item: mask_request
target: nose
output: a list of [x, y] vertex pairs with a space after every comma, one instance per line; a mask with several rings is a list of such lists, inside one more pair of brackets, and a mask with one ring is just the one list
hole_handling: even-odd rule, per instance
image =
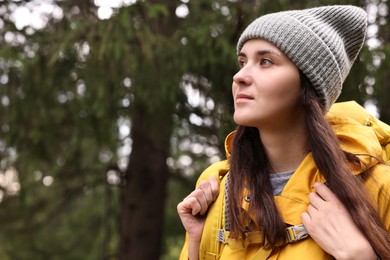
[[245, 67], [243, 68], [242, 68], [233, 76], [233, 80], [235, 84], [246, 86], [251, 84], [251, 78], [250, 73], [249, 73], [247, 68]]

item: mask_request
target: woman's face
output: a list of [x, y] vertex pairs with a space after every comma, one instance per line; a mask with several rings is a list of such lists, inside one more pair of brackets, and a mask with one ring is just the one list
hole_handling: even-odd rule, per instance
[[233, 77], [232, 89], [234, 101], [234, 121], [239, 125], [256, 127], [260, 129], [264, 127], [285, 127], [292, 123], [302, 116], [303, 110], [299, 100], [300, 94], [300, 78], [299, 71], [295, 64], [275, 46], [265, 40], [259, 39], [253, 39], [246, 42], [238, 55], [238, 61], [240, 69]]

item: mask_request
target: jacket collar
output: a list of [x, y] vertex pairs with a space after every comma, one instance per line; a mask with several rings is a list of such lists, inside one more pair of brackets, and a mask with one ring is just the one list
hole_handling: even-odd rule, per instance
[[[380, 158], [388, 162], [389, 158], [384, 151], [383, 146], [390, 143], [390, 127], [371, 116], [361, 107], [355, 102], [345, 102], [334, 104], [326, 116], [326, 118], [333, 128], [343, 150], [357, 155], [361, 161], [360, 167], [356, 167], [351, 170], [356, 175], [370, 168], [378, 163]], [[315, 190], [313, 187], [315, 182], [325, 182], [325, 180], [318, 170], [315, 164], [311, 152], [305, 158], [287, 183], [280, 196], [275, 196], [275, 200], [286, 223], [292, 225], [296, 225], [301, 223], [301, 213], [305, 211], [309, 203], [308, 198], [309, 193]], [[230, 158], [232, 143], [235, 132], [231, 132], [225, 139], [225, 149], [228, 160]], [[247, 201], [243, 200], [242, 206], [246, 211], [249, 205]]]
[[[361, 161], [361, 167], [353, 169], [353, 173], [357, 174], [366, 170], [377, 164], [379, 158], [390, 164], [390, 154], [386, 154], [385, 146], [388, 145], [390, 148], [390, 126], [385, 124], [366, 112], [365, 109], [353, 101], [352, 101], [333, 104], [326, 116], [327, 120], [335, 131], [336, 135], [340, 141], [340, 144], [343, 150], [357, 155]], [[225, 151], [227, 159], [229, 159], [231, 154], [232, 144], [235, 133], [233, 130], [225, 139]]]

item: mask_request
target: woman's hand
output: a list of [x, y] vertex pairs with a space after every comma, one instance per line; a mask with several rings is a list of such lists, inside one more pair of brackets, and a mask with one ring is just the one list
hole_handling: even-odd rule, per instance
[[302, 213], [302, 221], [307, 230], [310, 235], [321, 248], [337, 259], [357, 259], [361, 260], [366, 259], [376, 259], [376, 255], [372, 247], [354, 222], [350, 214], [343, 204], [339, 200], [335, 194], [325, 185], [321, 183], [315, 183], [314, 187], [316, 192], [309, 193], [310, 204], [306, 212]]
[[196, 241], [200, 241], [201, 236], [203, 229], [205, 218], [204, 216], [210, 205], [217, 197], [219, 193], [219, 184], [215, 177], [211, 176], [209, 179], [201, 181], [195, 190], [188, 195], [183, 201], [178, 204], [177, 209], [179, 215], [183, 225], [188, 234], [190, 239], [192, 239]]
[[177, 209], [179, 215], [183, 225], [187, 232], [188, 236], [188, 259], [199, 259], [199, 250], [200, 242], [205, 221], [205, 214], [213, 201], [215, 201], [219, 193], [219, 184], [215, 177], [210, 177], [209, 179], [201, 181], [195, 190], [188, 195], [183, 201], [178, 204]]

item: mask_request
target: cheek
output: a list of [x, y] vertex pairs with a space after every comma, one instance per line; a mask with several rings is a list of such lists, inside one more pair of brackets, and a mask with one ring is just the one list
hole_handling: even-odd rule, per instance
[[237, 88], [238, 88], [236, 84], [233, 82], [232, 85], [232, 97], [234, 98], [236, 91], [237, 93]]
[[301, 86], [299, 77], [291, 77], [291, 83], [289, 87], [289, 91], [291, 96], [297, 98], [295, 99], [299, 99], [301, 94]]
[[280, 81], [277, 82], [277, 88], [275, 85], [275, 90], [280, 97], [283, 97], [289, 99], [298, 99], [300, 95], [301, 90], [299, 74], [298, 72], [294, 73], [285, 73], [286, 77], [279, 77]]

